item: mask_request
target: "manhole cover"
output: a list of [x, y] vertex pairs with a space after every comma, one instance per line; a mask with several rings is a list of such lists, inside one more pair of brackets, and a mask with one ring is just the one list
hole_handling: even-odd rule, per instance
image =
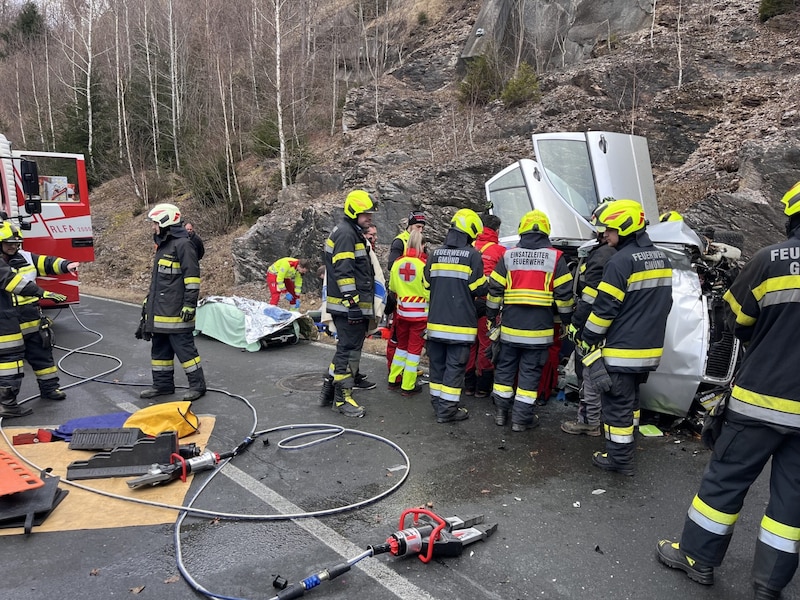
[[318, 371], [311, 373], [306, 373], [290, 376], [282, 379], [277, 382], [278, 387], [287, 391], [294, 391], [311, 392], [320, 391], [323, 383], [323, 374]]

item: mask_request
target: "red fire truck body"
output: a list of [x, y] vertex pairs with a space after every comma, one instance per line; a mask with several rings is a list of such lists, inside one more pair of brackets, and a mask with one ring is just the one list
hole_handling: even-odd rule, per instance
[[[55, 256], [82, 263], [94, 261], [93, 234], [84, 156], [80, 154], [15, 150], [4, 135], [0, 134], [0, 208], [7, 217], [22, 226], [23, 250], [42, 255]], [[45, 289], [66, 295], [68, 303], [77, 303], [79, 299], [79, 280], [77, 275], [40, 276], [36, 282]], [[27, 188], [24, 180], [33, 178], [37, 181], [28, 181]], [[49, 302], [43, 301], [42, 306], [47, 307]], [[35, 163], [32, 176], [31, 163]]]

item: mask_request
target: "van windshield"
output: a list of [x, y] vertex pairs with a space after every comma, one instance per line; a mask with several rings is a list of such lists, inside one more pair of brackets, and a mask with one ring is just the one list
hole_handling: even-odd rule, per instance
[[537, 145], [537, 160], [543, 167], [548, 180], [557, 193], [581, 215], [588, 220], [598, 201], [588, 150], [585, 141], [557, 139], [539, 139]]
[[510, 170], [497, 178], [489, 184], [488, 189], [492, 204], [492, 212], [500, 218], [502, 222], [499, 232], [499, 238], [503, 238], [517, 235], [517, 227], [521, 216], [533, 209], [532, 203], [518, 162], [516, 168]]

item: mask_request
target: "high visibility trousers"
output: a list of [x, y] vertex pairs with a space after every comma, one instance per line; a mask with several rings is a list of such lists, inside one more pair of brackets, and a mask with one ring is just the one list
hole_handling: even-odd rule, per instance
[[350, 324], [346, 314], [332, 313], [332, 319], [337, 332], [337, 339], [336, 350], [329, 370], [333, 375], [335, 384], [342, 388], [352, 389], [353, 385], [353, 374], [350, 368], [351, 363], [358, 364], [369, 324], [368, 317], [356, 324]]
[[25, 350], [25, 359], [33, 370], [41, 393], [45, 394], [53, 391], [59, 387], [59, 382], [58, 371], [55, 365], [51, 347], [49, 341], [50, 338], [48, 334], [46, 342], [41, 332], [37, 330], [24, 336]]
[[800, 432], [782, 433], [765, 424], [743, 419], [735, 413], [729, 412], [696, 495], [688, 511], [680, 543], [681, 549], [698, 562], [711, 566], [719, 566], [725, 555], [747, 492], [771, 457], [770, 497], [759, 531], [753, 566], [753, 577], [756, 582], [770, 589], [781, 590], [790, 582], [797, 568], [800, 545]]
[[205, 391], [205, 383], [199, 355], [195, 345], [192, 330], [178, 333], [152, 333], [151, 363], [153, 382], [153, 387], [160, 390], [174, 390], [174, 358], [177, 357], [187, 376], [190, 388]]
[[430, 365], [429, 374], [429, 385], [432, 401], [436, 399], [451, 402], [459, 402], [464, 380], [465, 372], [471, 344], [452, 343], [445, 343], [428, 339], [426, 346]]
[[613, 463], [622, 466], [632, 465], [634, 461], [635, 450], [634, 429], [635, 424], [634, 413], [638, 414], [639, 406], [639, 385], [647, 379], [647, 373], [608, 372], [613, 385], [610, 390], [601, 394], [602, 412], [606, 442], [606, 452]]
[[397, 346], [391, 366], [388, 381], [392, 382], [401, 381], [401, 389], [409, 391], [415, 389], [421, 353], [425, 343], [423, 336], [427, 323], [426, 319], [414, 320], [397, 317], [395, 321], [395, 328], [397, 336]]
[[[503, 410], [511, 410], [512, 423], [528, 425], [534, 420], [534, 405], [541, 376], [549, 355], [549, 346], [531, 347], [526, 347], [514, 345], [501, 341], [495, 368], [495, 379], [492, 393], [496, 406]], [[514, 387], [516, 380], [516, 391]]]
[[488, 337], [488, 330], [486, 326], [487, 318], [486, 316], [478, 318], [478, 328], [477, 339], [471, 348], [469, 360], [466, 368], [467, 372], [474, 370], [478, 376], [486, 372], [490, 372], [495, 369], [490, 357], [486, 354], [491, 345], [491, 341]]

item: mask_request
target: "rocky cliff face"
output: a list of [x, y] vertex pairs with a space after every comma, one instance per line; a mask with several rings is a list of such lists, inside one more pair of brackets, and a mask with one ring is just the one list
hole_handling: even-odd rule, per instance
[[[320, 259], [323, 240], [334, 224], [347, 191], [359, 187], [373, 192], [381, 207], [376, 219], [382, 244], [389, 244], [410, 209], [419, 207], [429, 213], [433, 242], [441, 240], [450, 216], [460, 207], [484, 208], [484, 181], [502, 168], [533, 153], [529, 137], [533, 132], [607, 130], [642, 135], [648, 139], [661, 210], [680, 210], [692, 224], [743, 231], [746, 254], [783, 236], [783, 219], [778, 200], [800, 177], [800, 56], [795, 33], [800, 27], [799, 12], [759, 23], [756, 0], [657, 0], [654, 15], [651, 2], [562, 2], [575, 8], [564, 38], [575, 42], [573, 63], [540, 74], [542, 101], [510, 110], [498, 102], [474, 110], [457, 105], [458, 57], [479, 8], [468, 2], [452, 8], [445, 20], [414, 36], [413, 47], [404, 48], [405, 61], [387, 74], [377, 87], [351, 89], [345, 107], [344, 130], [335, 146], [295, 185], [281, 193], [274, 209], [233, 245], [236, 282], [260, 281], [271, 260], [289, 254]], [[603, 25], [600, 13], [613, 17]], [[601, 23], [610, 34], [601, 35]]]

